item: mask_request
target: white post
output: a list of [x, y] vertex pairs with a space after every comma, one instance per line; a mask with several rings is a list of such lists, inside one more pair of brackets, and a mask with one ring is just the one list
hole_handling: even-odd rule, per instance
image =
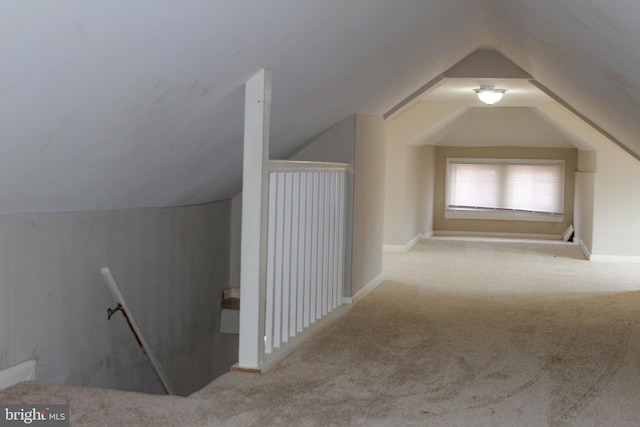
[[245, 86], [244, 150], [243, 173], [241, 253], [241, 275], [240, 282], [241, 292], [239, 354], [238, 369], [260, 369], [264, 359], [266, 250], [267, 235], [269, 138], [271, 91], [271, 71], [263, 69], [248, 81]]

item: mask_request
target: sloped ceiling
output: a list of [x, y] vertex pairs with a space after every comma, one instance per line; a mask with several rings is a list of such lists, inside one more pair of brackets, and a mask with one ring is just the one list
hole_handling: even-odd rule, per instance
[[486, 1], [483, 9], [485, 28], [491, 35], [494, 47], [532, 75], [582, 114], [590, 119], [636, 154], [640, 154], [640, 72], [640, 56], [637, 51], [640, 40], [640, 27], [637, 22], [640, 15], [640, 3], [636, 1], [621, 1], [607, 2], [596, 0], [497, 0]]
[[411, 0], [309, 0], [231, 1], [191, 0], [173, 2], [152, 0], [74, 1], [7, 0], [0, 3], [0, 135], [0, 212], [49, 212], [192, 204], [229, 198], [241, 189], [243, 97], [243, 83], [262, 67], [273, 68], [272, 157], [285, 157], [317, 133], [354, 113], [381, 114], [478, 47], [494, 47], [635, 151], [640, 153], [640, 122], [636, 118], [640, 104], [640, 74], [635, 72], [640, 58], [632, 48], [640, 43], [640, 32], [632, 18], [640, 13], [640, 6], [630, 1], [611, 6], [596, 1], [448, 0], [415, 1]]

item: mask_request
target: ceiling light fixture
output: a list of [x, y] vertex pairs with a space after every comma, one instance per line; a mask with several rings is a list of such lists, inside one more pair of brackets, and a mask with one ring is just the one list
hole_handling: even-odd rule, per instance
[[502, 89], [496, 89], [491, 85], [481, 85], [480, 89], [475, 89], [476, 94], [481, 101], [488, 105], [491, 105], [501, 100], [506, 90]]

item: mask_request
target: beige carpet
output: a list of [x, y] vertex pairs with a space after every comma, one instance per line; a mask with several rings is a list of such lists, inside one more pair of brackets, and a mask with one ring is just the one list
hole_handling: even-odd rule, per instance
[[640, 426], [640, 264], [596, 264], [585, 261], [577, 247], [557, 244], [468, 242], [452, 240], [430, 240], [421, 242], [412, 252], [385, 254], [386, 282], [275, 368], [262, 375], [229, 373], [186, 399], [31, 383], [24, 383], [0, 392], [0, 402], [70, 402], [73, 425], [103, 426], [306, 425], [525, 426]]

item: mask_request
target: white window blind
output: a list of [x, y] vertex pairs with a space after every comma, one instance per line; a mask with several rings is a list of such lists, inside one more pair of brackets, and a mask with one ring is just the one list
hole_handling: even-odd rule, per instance
[[473, 159], [449, 159], [447, 177], [447, 209], [482, 210], [499, 210], [551, 214], [564, 214], [564, 161]]

